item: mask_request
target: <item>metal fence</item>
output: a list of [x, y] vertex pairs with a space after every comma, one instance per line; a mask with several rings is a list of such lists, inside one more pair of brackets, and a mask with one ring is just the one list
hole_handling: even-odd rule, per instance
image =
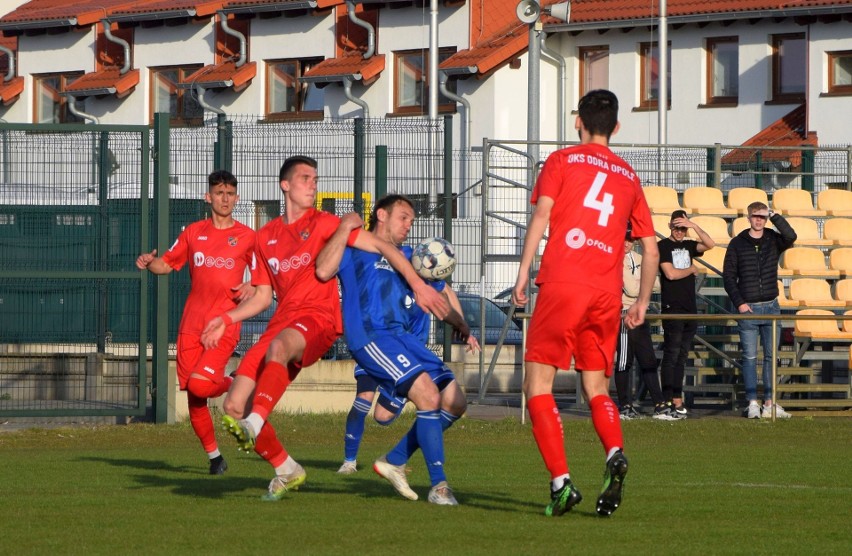
[[[419, 216], [409, 238], [412, 243], [433, 236], [448, 237], [456, 246], [459, 263], [453, 278], [456, 290], [491, 302], [513, 284], [529, 209], [529, 187], [546, 156], [561, 145], [541, 142], [541, 160], [529, 159], [527, 142], [483, 141], [483, 148], [463, 151], [453, 148], [450, 119], [392, 118], [270, 123], [257, 116], [207, 119], [201, 127], [134, 126], [32, 125], [0, 124], [0, 416], [33, 412], [137, 414], [153, 403], [158, 363], [154, 353], [162, 343], [171, 352], [189, 281], [186, 271], [167, 276], [168, 298], [157, 289], [162, 280], [137, 272], [132, 262], [142, 249], [166, 248], [186, 224], [206, 216], [206, 174], [217, 168], [231, 169], [238, 178], [241, 198], [234, 216], [255, 229], [282, 212], [277, 175], [283, 160], [296, 153], [317, 158], [320, 172], [319, 207], [340, 215], [355, 208], [367, 216], [375, 199], [387, 192], [408, 194], [414, 201]], [[804, 148], [796, 152], [766, 149], [760, 151], [716, 145], [694, 146], [613, 145], [614, 150], [635, 167], [644, 181], [673, 185], [677, 190], [710, 183], [723, 189], [748, 182], [760, 187], [849, 188], [852, 148]]]

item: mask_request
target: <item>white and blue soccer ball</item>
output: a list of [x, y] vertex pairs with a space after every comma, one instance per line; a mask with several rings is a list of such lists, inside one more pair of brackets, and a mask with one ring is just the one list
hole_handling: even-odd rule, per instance
[[424, 279], [434, 281], [445, 280], [451, 276], [456, 266], [456, 258], [454, 246], [442, 238], [435, 237], [423, 241], [414, 248], [411, 258], [411, 263], [416, 272]]

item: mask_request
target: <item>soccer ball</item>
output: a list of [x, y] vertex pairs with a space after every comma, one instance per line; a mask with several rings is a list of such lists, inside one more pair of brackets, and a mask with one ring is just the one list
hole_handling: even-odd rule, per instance
[[454, 246], [442, 238], [435, 237], [423, 241], [414, 248], [411, 258], [412, 265], [416, 272], [424, 279], [434, 281], [447, 279], [451, 276], [456, 265], [456, 258]]

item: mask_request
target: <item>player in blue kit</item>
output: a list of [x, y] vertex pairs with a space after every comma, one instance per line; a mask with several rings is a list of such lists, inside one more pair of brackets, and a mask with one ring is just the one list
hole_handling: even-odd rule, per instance
[[[409, 398], [417, 409], [417, 417], [412, 428], [393, 450], [374, 462], [374, 471], [389, 481], [402, 496], [415, 501], [419, 496], [409, 487], [404, 470], [405, 464], [418, 448], [422, 449], [432, 485], [428, 498], [429, 502], [444, 505], [457, 505], [444, 473], [443, 432], [465, 412], [466, 400], [452, 373], [436, 355], [426, 348], [422, 338], [417, 336], [427, 316], [415, 305], [411, 289], [380, 255], [346, 247], [347, 234], [361, 225], [361, 220], [356, 213], [344, 216], [336, 235], [331, 238], [317, 260], [317, 277], [327, 281], [337, 274], [342, 285], [343, 297], [344, 332], [355, 360], [389, 398]], [[400, 245], [407, 236], [414, 218], [414, 207], [404, 196], [392, 195], [378, 200], [372, 218], [378, 238]], [[445, 319], [467, 343], [470, 349], [478, 349], [478, 344], [458, 311], [454, 310]], [[451, 300], [454, 296], [441, 282], [435, 288], [445, 291]], [[410, 257], [410, 250], [403, 248], [405, 254]]]

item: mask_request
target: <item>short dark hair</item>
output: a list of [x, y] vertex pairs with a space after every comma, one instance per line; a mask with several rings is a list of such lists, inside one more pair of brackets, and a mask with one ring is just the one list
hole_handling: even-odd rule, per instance
[[380, 208], [389, 212], [398, 203], [407, 203], [413, 210], [414, 208], [413, 202], [404, 195], [396, 194], [387, 194], [381, 198], [376, 202], [370, 215], [368, 230], [369, 232], [375, 231], [378, 221], [377, 212]]
[[234, 175], [230, 172], [226, 170], [216, 170], [209, 174], [208, 179], [208, 189], [218, 185], [223, 184], [232, 186], [236, 188], [238, 183]]
[[279, 174], [279, 182], [290, 179], [293, 168], [299, 164], [305, 164], [315, 169], [319, 168], [316, 160], [307, 156], [298, 155], [287, 158], [281, 167]]
[[587, 131], [593, 135], [611, 136], [618, 122], [618, 100], [615, 94], [608, 90], [597, 89], [588, 92], [581, 98], [578, 104], [578, 115]]
[[684, 210], [680, 209], [673, 211], [670, 218], [670, 222], [673, 221], [678, 218], [687, 218], [687, 214]]

